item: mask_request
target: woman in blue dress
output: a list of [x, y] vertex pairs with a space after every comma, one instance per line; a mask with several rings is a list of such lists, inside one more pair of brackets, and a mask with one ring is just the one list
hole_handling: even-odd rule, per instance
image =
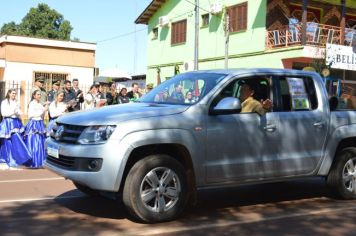
[[44, 144], [46, 137], [46, 129], [43, 120], [45, 113], [48, 109], [48, 103], [46, 103], [44, 107], [40, 102], [41, 97], [41, 93], [38, 89], [32, 93], [31, 101], [29, 104], [29, 108], [28, 113], [29, 121], [25, 127], [24, 138], [26, 145], [32, 156], [32, 159], [25, 164], [31, 168], [41, 168], [46, 157], [45, 149]]
[[24, 142], [22, 137], [23, 127], [20, 117], [22, 113], [18, 102], [16, 99], [16, 95], [17, 93], [15, 89], [11, 89], [7, 92], [6, 97], [1, 103], [1, 114], [4, 118], [0, 124], [0, 162], [4, 162], [10, 167], [16, 167], [24, 163], [30, 159], [31, 155]]

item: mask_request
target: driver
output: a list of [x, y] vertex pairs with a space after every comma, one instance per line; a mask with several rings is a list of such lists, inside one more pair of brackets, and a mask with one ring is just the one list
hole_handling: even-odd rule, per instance
[[268, 111], [270, 111], [272, 107], [272, 101], [269, 99], [259, 101], [255, 99], [255, 93], [257, 86], [257, 82], [251, 79], [244, 81], [240, 89], [240, 94], [239, 98], [241, 102], [241, 113], [248, 113], [255, 112], [262, 116]]

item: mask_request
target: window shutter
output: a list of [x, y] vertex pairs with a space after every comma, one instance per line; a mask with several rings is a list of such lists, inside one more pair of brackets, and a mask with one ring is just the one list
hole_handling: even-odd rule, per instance
[[185, 20], [177, 22], [173, 23], [172, 22], [171, 40], [171, 44], [175, 44], [182, 43], [186, 42], [186, 29], [187, 21]]
[[247, 29], [247, 3], [244, 3], [233, 6], [232, 6], [228, 9], [229, 19], [230, 31], [232, 32], [236, 32], [238, 31]]

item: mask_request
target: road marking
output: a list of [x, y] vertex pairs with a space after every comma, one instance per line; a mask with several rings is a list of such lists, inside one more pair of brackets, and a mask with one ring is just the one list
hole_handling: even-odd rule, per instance
[[0, 183], [8, 183], [25, 182], [42, 181], [60, 180], [64, 180], [64, 178], [63, 177], [55, 177], [51, 178], [42, 178], [32, 179], [28, 179], [12, 180], [1, 180]]
[[78, 195], [76, 196], [71, 196], [55, 197], [40, 198], [24, 199], [7, 200], [0, 200], [0, 204], [3, 203], [7, 203], [24, 202], [41, 201], [59, 199], [65, 199], [80, 198], [87, 197], [83, 195]]
[[138, 230], [140, 231], [132, 232], [136, 235], [150, 235], [165, 234], [181, 232], [185, 231], [202, 230], [212, 228], [223, 227], [227, 227], [237, 225], [266, 222], [271, 221], [278, 220], [308, 216], [315, 215], [319, 215], [333, 212], [349, 210], [356, 210], [356, 206], [354, 207], [330, 208], [323, 210], [319, 210], [307, 212], [298, 213], [282, 215], [278, 216], [267, 217], [263, 217], [259, 219], [253, 219], [237, 221], [230, 221], [219, 223], [212, 224], [208, 222], [206, 225], [192, 226], [176, 226], [178, 227], [170, 226], [167, 228], [163, 228], [163, 227], [150, 230], [145, 229], [144, 231]]

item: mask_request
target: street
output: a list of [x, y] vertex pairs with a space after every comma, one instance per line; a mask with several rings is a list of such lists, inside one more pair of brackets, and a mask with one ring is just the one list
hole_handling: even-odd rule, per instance
[[118, 201], [96, 197], [89, 197], [76, 190], [72, 183], [44, 169], [34, 170], [25, 169], [21, 170], [0, 170], [0, 235], [112, 235], [259, 235], [355, 235], [356, 227], [356, 201], [346, 201], [336, 200], [331, 198], [324, 183], [320, 178], [240, 187], [227, 190], [205, 190], [199, 192], [198, 205], [187, 209], [182, 217], [176, 221], [151, 225], [147, 224], [136, 223], [130, 220], [123, 205]]

